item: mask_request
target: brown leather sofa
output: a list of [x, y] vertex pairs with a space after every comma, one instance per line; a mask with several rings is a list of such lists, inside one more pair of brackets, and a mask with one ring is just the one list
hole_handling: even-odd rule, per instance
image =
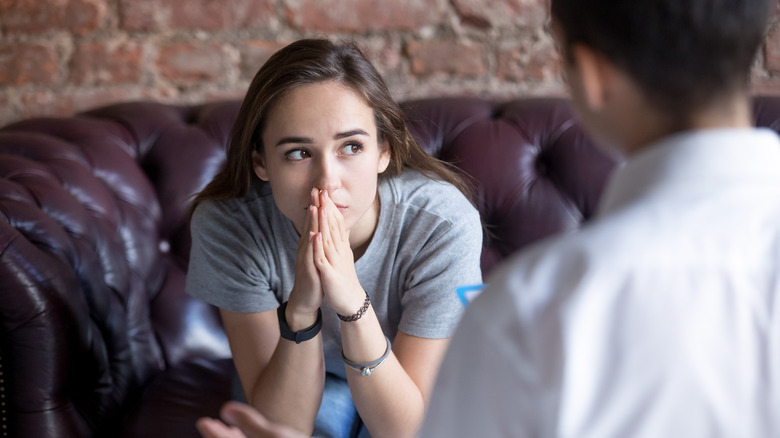
[[[183, 287], [188, 258], [189, 238], [186, 222], [190, 197], [202, 188], [223, 163], [227, 138], [240, 102], [226, 101], [187, 106], [173, 106], [147, 102], [119, 103], [66, 118], [35, 118], [0, 128], [0, 404], [0, 432], [4, 436], [35, 437], [195, 437], [194, 420], [201, 415], [214, 415], [229, 396], [232, 367], [228, 345], [215, 309], [187, 296]], [[476, 99], [441, 98], [404, 102], [412, 132], [426, 151], [455, 164], [472, 177], [479, 209], [489, 230], [482, 257], [485, 275], [510, 254], [541, 237], [576, 228], [592, 215], [607, 176], [618, 160], [597, 150], [580, 128], [566, 100], [549, 98], [525, 99], [504, 102]], [[780, 130], [780, 98], [756, 98], [756, 124]]]

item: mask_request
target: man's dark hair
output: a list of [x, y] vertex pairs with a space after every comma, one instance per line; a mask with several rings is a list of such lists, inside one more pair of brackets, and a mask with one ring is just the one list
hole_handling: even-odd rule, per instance
[[754, 57], [764, 37], [771, 7], [776, 0], [552, 0], [551, 15], [563, 33], [563, 41], [559, 42], [565, 57], [570, 59], [570, 49], [572, 45], [581, 43], [601, 53], [633, 78], [653, 106], [674, 116], [684, 117], [728, 93], [747, 90]]

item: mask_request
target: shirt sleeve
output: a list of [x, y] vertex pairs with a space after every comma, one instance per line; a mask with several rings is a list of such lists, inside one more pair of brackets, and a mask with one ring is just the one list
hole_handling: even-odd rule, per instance
[[439, 372], [421, 434], [422, 438], [441, 438], [457, 436], [484, 437], [527, 437], [556, 436], [543, 433], [540, 429], [539, 416], [543, 402], [531, 365], [533, 360], [526, 356], [525, 340], [519, 326], [511, 316], [512, 303], [500, 292], [487, 287], [469, 306], [446, 354]]
[[541, 281], [533, 275], [539, 269], [532, 253], [527, 252], [507, 262], [488, 279], [488, 285], [469, 305], [448, 349], [437, 377], [421, 436], [427, 438], [459, 436], [498, 437], [550, 437], [559, 435], [563, 344], [563, 329], [560, 311], [546, 299], [546, 292], [555, 288], [554, 282]]
[[235, 312], [257, 312], [271, 310], [279, 305], [269, 283], [269, 272], [268, 259], [255, 233], [251, 232], [250, 225], [241, 223], [236, 215], [224, 210], [225, 206], [213, 201], [207, 201], [198, 205], [191, 220], [191, 235], [192, 243], [186, 281], [186, 289], [189, 294], [218, 307]]
[[421, 211], [415, 216], [416, 228], [426, 230], [426, 234], [420, 233], [408, 237], [412, 239], [423, 239], [424, 243], [414, 259], [405, 279], [404, 292], [401, 302], [403, 310], [399, 326], [400, 331], [414, 336], [430, 338], [445, 338], [451, 336], [463, 313], [464, 307], [457, 295], [456, 287], [479, 284], [482, 280], [480, 261], [482, 246], [482, 228], [478, 212], [465, 202], [468, 208], [455, 214], [453, 219], [444, 219], [429, 212]]

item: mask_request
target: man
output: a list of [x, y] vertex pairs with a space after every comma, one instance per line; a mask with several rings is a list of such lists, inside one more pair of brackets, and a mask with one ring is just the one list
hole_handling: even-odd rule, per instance
[[753, 58], [763, 38], [772, 0], [552, 0], [553, 23], [572, 97], [585, 126], [600, 143], [621, 152], [628, 160], [613, 176], [603, 196], [597, 217], [579, 232], [547, 240], [519, 253], [488, 280], [488, 287], [469, 305], [442, 365], [422, 433], [422, 437], [780, 437], [780, 187], [780, 141], [772, 131], [752, 129], [748, 83]]
[[553, 23], [572, 97], [585, 126], [600, 143], [623, 153], [628, 162], [614, 173], [603, 195], [596, 219], [577, 233], [547, 240], [521, 252], [503, 266], [468, 308], [441, 367], [422, 437], [780, 437], [780, 142], [773, 131], [753, 129], [748, 84], [753, 58], [762, 40], [772, 0], [552, 0]]

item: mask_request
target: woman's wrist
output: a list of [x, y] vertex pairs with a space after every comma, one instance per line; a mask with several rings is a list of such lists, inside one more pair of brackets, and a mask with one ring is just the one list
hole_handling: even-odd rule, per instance
[[288, 305], [284, 310], [284, 314], [289, 328], [294, 331], [299, 331], [311, 326], [317, 322], [319, 308], [312, 311], [297, 311], [293, 309]]
[[364, 291], [364, 300], [360, 307], [352, 313], [344, 314], [337, 312], [337, 315], [341, 321], [346, 322], [353, 322], [358, 320], [365, 314], [368, 309], [370, 305], [370, 298], [367, 292]]
[[285, 310], [285, 315], [287, 323], [292, 330], [300, 330], [310, 326], [316, 322], [317, 316], [322, 302], [321, 298], [316, 300], [316, 294], [312, 291], [302, 289], [298, 289], [295, 284], [289, 296]]
[[286, 315], [286, 311], [288, 306], [288, 302], [283, 302], [277, 310], [280, 332], [281, 337], [288, 340], [293, 341], [297, 344], [312, 339], [320, 332], [322, 325], [322, 316], [321, 309], [317, 310], [315, 322], [302, 328], [298, 328], [297, 325], [290, 326]]

